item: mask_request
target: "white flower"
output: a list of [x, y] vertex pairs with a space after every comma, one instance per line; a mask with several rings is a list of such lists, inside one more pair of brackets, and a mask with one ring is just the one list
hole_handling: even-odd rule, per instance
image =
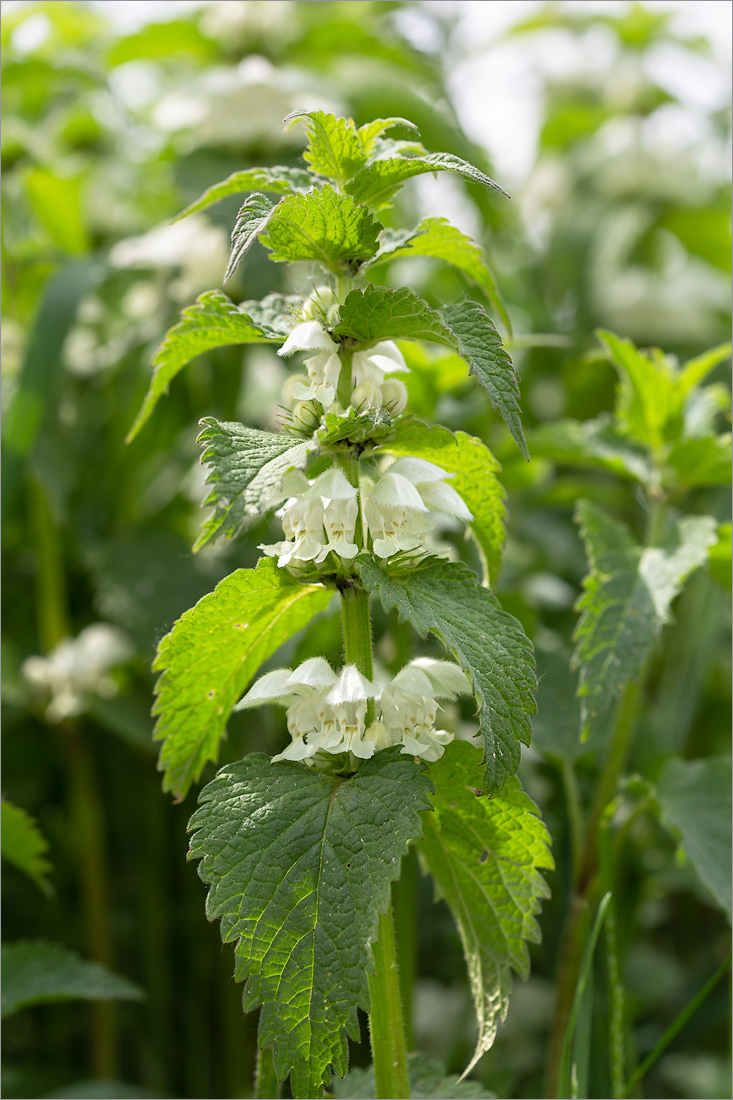
[[319, 565], [332, 551], [345, 558], [353, 558], [360, 551], [354, 540], [356, 520], [358, 515], [358, 490], [351, 485], [341, 470], [334, 465], [311, 483], [300, 470], [289, 471], [283, 478], [283, 492], [291, 495], [280, 515], [286, 539], [280, 543], [259, 546], [267, 556], [278, 556], [278, 566], [282, 567], [293, 561], [312, 561]]
[[64, 639], [46, 657], [32, 656], [23, 663], [22, 674], [30, 686], [52, 696], [45, 712], [47, 720], [56, 723], [85, 712], [89, 704], [89, 696], [98, 695], [108, 698], [117, 692], [117, 683], [108, 674], [109, 670], [129, 660], [133, 653], [133, 648], [126, 634], [114, 626], [98, 623], [85, 628], [75, 639]]
[[385, 742], [403, 745], [402, 753], [417, 756], [431, 762], [441, 758], [445, 747], [453, 738], [453, 733], [435, 727], [438, 708], [437, 698], [453, 699], [456, 694], [470, 693], [471, 686], [464, 672], [452, 662], [421, 658], [405, 666], [383, 690], [378, 703], [378, 716], [374, 726], [378, 727], [373, 733], [371, 726], [365, 737]]
[[395, 343], [391, 341], [382, 341], [369, 348], [355, 352], [352, 361], [353, 381], [355, 386], [368, 381], [383, 382], [385, 374], [397, 372], [409, 372], [401, 352]]
[[305, 321], [317, 321], [331, 326], [337, 323], [339, 315], [339, 302], [332, 288], [326, 284], [315, 288], [303, 304], [301, 312]]
[[326, 410], [334, 403], [341, 369], [338, 346], [318, 321], [310, 320], [302, 323], [293, 330], [277, 354], [281, 356], [287, 356], [297, 351], [311, 351], [316, 353], [305, 360], [304, 365], [307, 371], [307, 378], [299, 378], [287, 388], [286, 402], [289, 398], [297, 401], [318, 400]]
[[434, 519], [429, 513], [439, 511], [468, 521], [473, 517], [458, 494], [449, 486], [444, 484], [443, 479], [453, 476], [434, 464], [417, 458], [407, 457], [395, 461], [366, 494], [365, 514], [375, 553], [379, 558], [386, 558], [401, 551], [411, 551], [424, 545], [424, 536], [434, 527]]

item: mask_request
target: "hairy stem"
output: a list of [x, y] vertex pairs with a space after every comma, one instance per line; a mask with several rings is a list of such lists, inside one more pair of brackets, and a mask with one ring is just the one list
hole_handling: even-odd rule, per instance
[[[380, 917], [377, 942], [372, 944], [376, 972], [368, 977], [371, 1001], [370, 1031], [376, 1086], [376, 1094], [379, 1100], [409, 1100], [406, 1041], [392, 909], [391, 904], [388, 912]], [[342, 591], [342, 614], [345, 658], [347, 663], [354, 664], [367, 679], [371, 680], [373, 673], [373, 661], [369, 595], [362, 589], [355, 586]]]

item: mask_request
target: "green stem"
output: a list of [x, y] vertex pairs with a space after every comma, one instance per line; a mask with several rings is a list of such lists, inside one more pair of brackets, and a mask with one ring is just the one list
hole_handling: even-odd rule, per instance
[[258, 1048], [257, 1055], [255, 1077], [255, 1100], [277, 1100], [280, 1096], [280, 1085], [275, 1072], [273, 1052], [271, 1045], [264, 1048]]
[[572, 760], [566, 759], [562, 765], [562, 774], [569, 825], [572, 875], [572, 882], [576, 888], [580, 875], [584, 833], [582, 811], [576, 775]]
[[624, 1027], [625, 1005], [625, 993], [620, 972], [617, 927], [617, 913], [611, 835], [611, 822], [620, 798], [609, 804], [598, 829], [602, 889], [610, 895], [605, 925], [606, 953], [609, 999], [608, 1025], [611, 1096], [616, 1100], [623, 1095], [625, 1071]]
[[[375, 963], [375, 973], [369, 977], [371, 1003], [370, 1031], [376, 1086], [376, 1094], [379, 1100], [410, 1100], [404, 1017], [400, 993], [400, 982], [391, 903], [387, 913], [379, 917], [378, 940], [372, 946]], [[347, 663], [355, 665], [364, 677], [371, 680], [373, 675], [373, 658], [369, 594], [355, 585], [342, 590], [342, 613], [345, 659]]]

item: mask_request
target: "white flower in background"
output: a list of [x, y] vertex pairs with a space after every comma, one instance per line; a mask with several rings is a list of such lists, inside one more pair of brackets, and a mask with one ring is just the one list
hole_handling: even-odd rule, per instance
[[337, 345], [318, 321], [310, 320], [302, 323], [293, 330], [277, 354], [281, 356], [287, 356], [297, 351], [311, 351], [317, 353], [307, 358], [304, 364], [308, 376], [297, 376], [287, 381], [283, 399], [287, 402], [291, 399], [297, 401], [318, 400], [327, 411], [335, 401], [341, 366]]
[[48, 720], [55, 723], [80, 714], [88, 709], [89, 697], [95, 695], [110, 697], [117, 693], [117, 683], [108, 673], [111, 669], [129, 660], [135, 650], [126, 634], [117, 628], [104, 623], [97, 623], [85, 628], [75, 639], [63, 639], [47, 657], [33, 656], [25, 660], [22, 666], [22, 674], [32, 688], [51, 696], [45, 714]]
[[374, 553], [382, 559], [403, 551], [410, 551], [423, 546], [423, 537], [434, 527], [435, 519], [431, 513], [438, 512], [469, 521], [473, 518], [460, 496], [444, 480], [452, 475], [433, 463], [412, 457], [404, 457], [394, 462], [372, 487], [366, 490], [365, 516], [372, 539]]
[[282, 567], [294, 561], [321, 563], [332, 551], [345, 558], [354, 558], [359, 550], [353, 539], [358, 511], [358, 492], [339, 468], [334, 466], [310, 482], [300, 470], [289, 471], [282, 480], [283, 493], [292, 494], [282, 510], [281, 518], [286, 539], [279, 543], [260, 546], [266, 556], [278, 556], [278, 566]]
[[[365, 679], [353, 665], [345, 665], [338, 677], [323, 658], [315, 657], [306, 661], [293, 671], [287, 669], [275, 670], [258, 679], [234, 709], [242, 710], [269, 703], [279, 703], [287, 708], [287, 723], [292, 741], [283, 752], [273, 757], [274, 762], [285, 759], [309, 762], [319, 751], [332, 754], [348, 752], [361, 759], [369, 759], [377, 750], [402, 744], [402, 753], [431, 761], [439, 759], [454, 735], [446, 730], [435, 729], [439, 698], [454, 699], [457, 694], [471, 693], [467, 676], [452, 662], [421, 658], [410, 663], [381, 689]], [[376, 700], [375, 720], [365, 729], [367, 706], [371, 698]]]
[[187, 300], [218, 283], [229, 256], [229, 243], [225, 229], [212, 224], [204, 215], [194, 214], [182, 221], [158, 226], [143, 235], [119, 241], [110, 251], [109, 260], [113, 266], [121, 268], [181, 268], [180, 278], [171, 283], [170, 292], [179, 300]]

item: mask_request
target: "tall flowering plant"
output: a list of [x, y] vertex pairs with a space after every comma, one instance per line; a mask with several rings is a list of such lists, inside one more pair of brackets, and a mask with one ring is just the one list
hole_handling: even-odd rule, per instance
[[[506, 328], [508, 319], [481, 248], [443, 218], [426, 218], [415, 229], [387, 230], [378, 219], [407, 178], [446, 170], [501, 192], [490, 178], [454, 155], [426, 152], [413, 125], [401, 118], [378, 119], [364, 126], [318, 111], [300, 111], [286, 121], [306, 124], [305, 168], [275, 167], [240, 171], [205, 193], [186, 213], [231, 194], [249, 192], [236, 219], [227, 279], [257, 238], [275, 262], [308, 263], [317, 274], [304, 296], [273, 295], [236, 305], [218, 289], [201, 295], [166, 337], [155, 358], [151, 388], [131, 434], [138, 432], [175, 375], [197, 354], [231, 343], [271, 343], [288, 363], [300, 362], [284, 385], [279, 433], [205, 419], [201, 435], [213, 509], [194, 548], [239, 535], [273, 509], [282, 526], [282, 539], [264, 546], [256, 569], [238, 569], [178, 620], [157, 650], [157, 728], [164, 789], [182, 798], [216, 754], [231, 711], [270, 705], [285, 707], [290, 741], [276, 757], [255, 752], [221, 770], [201, 792], [191, 823], [191, 853], [208, 888], [207, 915], [221, 922], [222, 939], [235, 945], [235, 977], [244, 983], [244, 1010], [260, 1009], [260, 1096], [271, 1096], [288, 1073], [294, 1097], [317, 1097], [348, 1069], [348, 1039], [359, 1040], [358, 1009], [368, 1011], [377, 1097], [408, 1097], [418, 1063], [406, 1050], [390, 892], [410, 843], [451, 909], [464, 945], [478, 1024], [478, 1041], [470, 1069], [491, 1044], [508, 1004], [512, 971], [528, 974], [527, 940], [537, 939], [536, 913], [546, 889], [539, 870], [551, 866], [546, 829], [515, 777], [522, 743], [529, 743], [535, 686], [532, 648], [519, 623], [502, 609], [489, 587], [501, 561], [504, 509], [497, 462], [480, 440], [421, 422], [409, 414], [402, 341], [429, 341], [462, 357], [526, 455], [513, 368], [498, 331], [482, 305], [470, 299], [438, 311], [407, 287], [392, 289], [368, 281], [382, 263], [399, 257], [428, 256], [456, 266], [483, 291]], [[321, 656], [253, 678], [262, 662], [336, 599], [341, 605], [344, 665], [335, 669]], [[389, 616], [442, 643], [447, 659], [418, 657], [391, 677], [374, 664], [370, 604], [376, 598]], [[442, 555], [435, 532], [446, 519], [465, 526], [478, 547], [484, 576]], [[474, 696], [482, 749], [455, 737], [442, 704], [465, 694]]]

